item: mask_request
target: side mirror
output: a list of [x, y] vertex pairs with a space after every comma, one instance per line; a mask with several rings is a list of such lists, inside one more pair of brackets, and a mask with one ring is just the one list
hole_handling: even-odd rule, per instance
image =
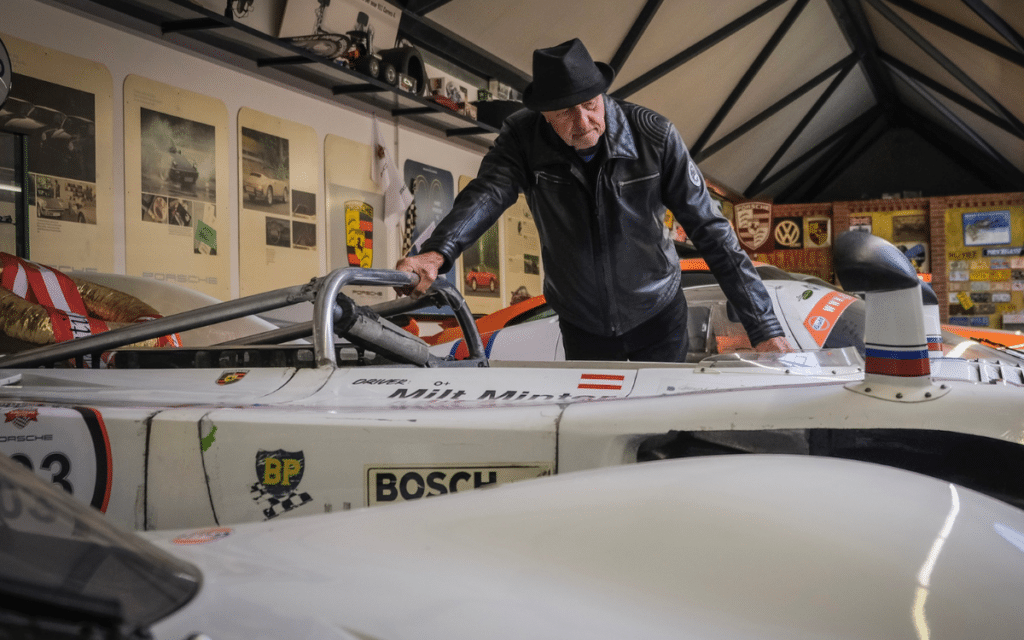
[[0, 41], [0, 107], [4, 104], [9, 94], [11, 88], [12, 80], [11, 64], [9, 54], [2, 41]]

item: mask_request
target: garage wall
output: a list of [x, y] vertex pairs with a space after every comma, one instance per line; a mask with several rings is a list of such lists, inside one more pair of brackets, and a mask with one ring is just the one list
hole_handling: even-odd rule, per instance
[[[225, 104], [232, 124], [228, 129], [230, 155], [229, 181], [232, 255], [238, 256], [238, 162], [237, 117], [239, 109], [245, 107], [312, 127], [317, 134], [320, 172], [317, 197], [319, 203], [325, 202], [322, 159], [324, 137], [331, 134], [369, 145], [371, 137], [372, 114], [343, 106], [331, 101], [300, 93], [155, 40], [150, 40], [109, 24], [36, 0], [0, 0], [1, 31], [38, 45], [103, 64], [113, 77], [113, 150], [112, 154], [115, 272], [125, 273], [123, 84], [127, 76], [136, 75], [218, 99]], [[389, 115], [382, 112], [377, 116], [385, 139], [395, 144], [396, 158], [400, 172], [407, 158], [449, 171], [455, 176], [475, 175], [484, 150], [394, 124]], [[232, 297], [239, 296], [238, 260], [231, 265]], [[327, 272], [326, 245], [322, 241], [318, 245], [321, 273]]]

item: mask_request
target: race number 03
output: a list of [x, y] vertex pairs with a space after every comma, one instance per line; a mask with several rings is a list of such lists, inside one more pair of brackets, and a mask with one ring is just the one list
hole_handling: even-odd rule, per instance
[[0, 406], [0, 415], [5, 416], [0, 422], [0, 450], [43, 479], [56, 485], [80, 501], [105, 512], [109, 502], [112, 482], [112, 463], [109, 439], [101, 414], [94, 409], [83, 407], [21, 406]]
[[[73, 487], [68, 479], [71, 469], [71, 465], [70, 461], [66, 455], [58, 452], [48, 454], [44, 457], [38, 468], [40, 470], [45, 469], [51, 473], [50, 481], [59, 486], [68, 493], [74, 494]], [[25, 454], [18, 453], [11, 456], [12, 460], [18, 462], [31, 471], [36, 472], [31, 459]]]

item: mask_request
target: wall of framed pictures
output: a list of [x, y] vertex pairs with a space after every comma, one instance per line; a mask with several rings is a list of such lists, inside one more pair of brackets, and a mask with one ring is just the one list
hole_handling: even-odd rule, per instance
[[[48, 228], [34, 232], [28, 257], [61, 269], [108, 271], [169, 281], [225, 299], [267, 289], [298, 284], [328, 271], [330, 227], [324, 145], [329, 135], [355, 143], [346, 162], [337, 172], [366, 170], [366, 176], [333, 176], [332, 184], [362, 185], [374, 197], [384, 198], [384, 190], [372, 180], [371, 162], [373, 113], [278, 85], [190, 53], [165, 42], [116, 29], [48, 3], [26, 0], [0, 24], [0, 36], [12, 52], [14, 73], [27, 72], [22, 87], [47, 82], [93, 96], [90, 114], [77, 113], [74, 106], [47, 107], [94, 123], [95, 178], [86, 181], [52, 172], [39, 175], [57, 178], [32, 189], [33, 208], [38, 194], [74, 195], [86, 222], [63, 219], [63, 212], [36, 217]], [[438, 166], [454, 175], [475, 174], [484, 148], [447, 138], [380, 111], [377, 115], [381, 136], [399, 167], [407, 160]], [[266, 185], [288, 185], [267, 204], [265, 187], [261, 187], [262, 200], [246, 193], [247, 176], [262, 172]], [[380, 250], [374, 267], [391, 267], [398, 251]], [[394, 240], [382, 226], [374, 240], [381, 250]], [[80, 198], [70, 182], [92, 185]]]

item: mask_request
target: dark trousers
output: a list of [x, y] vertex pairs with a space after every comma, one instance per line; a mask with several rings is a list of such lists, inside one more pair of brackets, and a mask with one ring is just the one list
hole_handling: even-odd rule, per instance
[[590, 333], [560, 319], [560, 327], [566, 360], [644, 361], [649, 362], [685, 362], [688, 346], [687, 319], [687, 309], [685, 297], [680, 289], [674, 300], [655, 316], [622, 335], [614, 336], [601, 336]]

